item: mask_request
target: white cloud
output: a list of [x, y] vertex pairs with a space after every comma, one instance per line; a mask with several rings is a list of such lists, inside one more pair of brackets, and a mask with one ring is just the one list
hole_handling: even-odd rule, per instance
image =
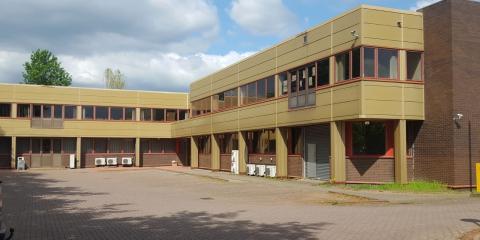
[[[200, 53], [188, 55], [181, 55], [176, 53], [126, 52], [121, 52], [102, 54], [87, 56], [57, 55], [63, 66], [72, 76], [73, 80], [73, 86], [100, 87], [104, 87], [103, 76], [103, 71], [108, 67], [115, 69], [119, 69], [126, 75], [127, 89], [161, 90], [166, 91], [187, 91], [188, 86], [191, 82], [212, 72], [225, 67], [233, 63], [253, 54], [252, 52], [240, 53], [233, 51], [223, 55], [215, 55]], [[0, 51], [0, 81], [5, 81], [15, 83], [21, 82], [22, 80], [23, 63], [29, 60], [29, 53], [25, 53], [4, 51]]]
[[229, 15], [238, 25], [250, 32], [257, 35], [270, 35], [284, 37], [299, 31], [299, 24], [297, 16], [293, 13], [283, 4], [282, 0], [234, 0], [229, 11]]
[[415, 11], [425, 7], [433, 4], [440, 1], [441, 0], [420, 0], [416, 2], [414, 7], [413, 5], [410, 9], [410, 10]]

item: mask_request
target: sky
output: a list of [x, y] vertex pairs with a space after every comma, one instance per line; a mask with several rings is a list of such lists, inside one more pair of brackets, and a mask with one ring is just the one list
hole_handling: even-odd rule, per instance
[[31, 52], [37, 49], [46, 49], [52, 51], [58, 58], [65, 70], [72, 74], [72, 86], [104, 88], [103, 72], [107, 68], [118, 69], [125, 75], [126, 89], [186, 92], [190, 83], [217, 70], [227, 66], [305, 30], [362, 4], [374, 5], [409, 10], [415, 10], [438, 1], [433, 0], [246, 0], [69, 0], [0, 0], [0, 83], [22, 83], [23, 64], [29, 60]]

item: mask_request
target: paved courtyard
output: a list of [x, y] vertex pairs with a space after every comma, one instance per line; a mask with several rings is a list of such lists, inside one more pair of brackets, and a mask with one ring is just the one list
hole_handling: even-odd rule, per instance
[[383, 193], [365, 194], [392, 199], [390, 203], [339, 193], [335, 187], [321, 187], [311, 182], [274, 180], [187, 169], [178, 172], [162, 169], [119, 169], [31, 170], [24, 172], [0, 171], [0, 178], [3, 182], [4, 212], [7, 225], [15, 228], [15, 239], [276, 239], [456, 239], [464, 233], [480, 227], [480, 198], [470, 198], [463, 194], [451, 194], [445, 197], [416, 195], [399, 195]]

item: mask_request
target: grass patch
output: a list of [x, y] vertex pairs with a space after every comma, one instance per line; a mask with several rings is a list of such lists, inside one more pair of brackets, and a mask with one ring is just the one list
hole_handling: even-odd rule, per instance
[[352, 184], [347, 186], [350, 188], [356, 190], [371, 190], [383, 191], [406, 192], [430, 193], [439, 192], [446, 192], [451, 191], [446, 185], [438, 182], [415, 181], [406, 184], [390, 183], [380, 185], [366, 184]]

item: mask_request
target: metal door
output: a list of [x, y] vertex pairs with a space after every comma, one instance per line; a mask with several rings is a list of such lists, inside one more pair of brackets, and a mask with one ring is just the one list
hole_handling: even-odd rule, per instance
[[330, 160], [329, 162], [330, 154], [330, 130], [328, 124], [319, 125], [311, 126], [305, 128], [305, 132], [306, 158], [305, 170], [307, 178], [315, 178], [327, 180], [330, 179]]

